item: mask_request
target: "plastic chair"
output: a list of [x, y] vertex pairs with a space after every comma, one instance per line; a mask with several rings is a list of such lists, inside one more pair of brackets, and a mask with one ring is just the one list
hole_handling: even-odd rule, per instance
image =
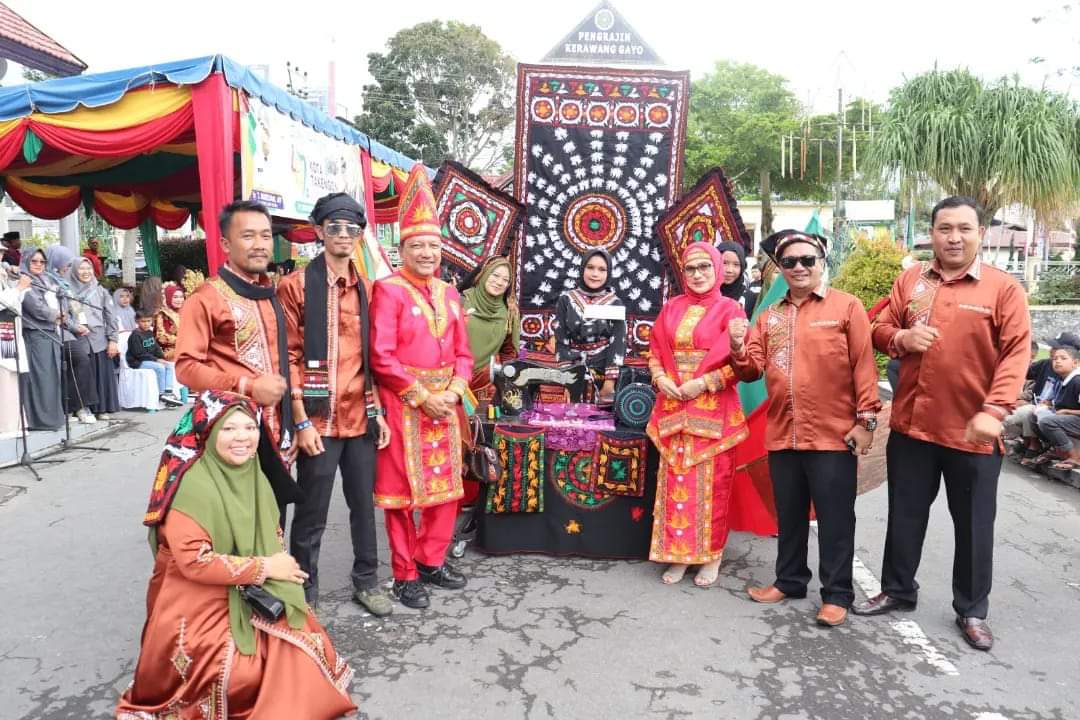
[[153, 370], [132, 368], [127, 364], [126, 353], [131, 332], [121, 332], [118, 337], [120, 365], [118, 388], [119, 401], [122, 408], [126, 409], [141, 408], [153, 412], [157, 411], [160, 407], [159, 400], [160, 393], [156, 374]]

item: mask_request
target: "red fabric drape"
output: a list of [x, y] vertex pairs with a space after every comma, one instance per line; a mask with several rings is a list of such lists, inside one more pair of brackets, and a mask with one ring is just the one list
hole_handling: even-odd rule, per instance
[[22, 191], [12, 183], [7, 183], [5, 190], [12, 199], [29, 214], [42, 219], [58, 220], [68, 216], [78, 208], [81, 201], [81, 195], [77, 188], [68, 196], [42, 198]]
[[151, 203], [149, 207], [149, 212], [157, 226], [170, 230], [177, 230], [184, 226], [188, 221], [190, 217], [190, 212], [185, 208], [181, 208], [169, 209], [161, 207], [155, 203]]
[[119, 229], [128, 230], [138, 227], [144, 218], [147, 211], [145, 207], [141, 210], [137, 211], [129, 211], [114, 207], [108, 204], [95, 195], [93, 206], [96, 213], [112, 226]]
[[186, 105], [180, 109], [159, 118], [141, 124], [115, 130], [101, 131], [78, 130], [30, 120], [29, 125], [45, 144], [71, 154], [95, 157], [118, 157], [149, 152], [172, 140], [191, 128], [193, 120], [192, 105]]
[[26, 127], [29, 121], [24, 118], [21, 123], [2, 137], [0, 137], [0, 169], [5, 169], [13, 162], [17, 159], [21, 159], [21, 153], [24, 140]]
[[202, 224], [206, 233], [206, 247], [210, 274], [214, 275], [225, 260], [220, 233], [216, 219], [221, 210], [234, 199], [234, 168], [233, 155], [235, 128], [232, 92], [221, 73], [212, 73], [206, 80], [192, 88], [192, 98], [203, 217]]

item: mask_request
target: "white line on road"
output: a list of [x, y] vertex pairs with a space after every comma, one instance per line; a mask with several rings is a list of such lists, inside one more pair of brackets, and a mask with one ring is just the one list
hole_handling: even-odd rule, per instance
[[[928, 637], [918, 624], [911, 620], [895, 620], [889, 623], [905, 644], [911, 646], [929, 665], [945, 675], [958, 676], [959, 672], [955, 665], [939, 650], [931, 642]], [[880, 582], [858, 557], [853, 557], [853, 581], [869, 599], [881, 592]], [[811, 521], [811, 528], [817, 535], [817, 521]], [[996, 720], [990, 716], [982, 720]]]
[[[911, 620], [893, 620], [890, 625], [899, 634], [903, 642], [916, 650], [929, 665], [945, 675], [958, 676], [959, 672], [953, 663], [940, 651], [932, 644], [928, 637], [917, 623]], [[881, 592], [881, 587], [877, 579], [856, 555], [853, 561], [853, 579], [868, 598], [872, 598]]]

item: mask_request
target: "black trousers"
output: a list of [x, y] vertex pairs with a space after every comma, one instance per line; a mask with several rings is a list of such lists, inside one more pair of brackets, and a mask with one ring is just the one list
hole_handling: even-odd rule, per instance
[[349, 509], [350, 530], [354, 556], [351, 577], [355, 590], [376, 588], [378, 561], [373, 499], [376, 451], [374, 438], [368, 435], [351, 438], [322, 437], [324, 453], [313, 457], [301, 453], [298, 459], [298, 483], [305, 500], [296, 504], [290, 535], [290, 552], [310, 578], [305, 583], [305, 596], [310, 604], [318, 601], [318, 561], [337, 469], [341, 469], [343, 493]]
[[805, 597], [812, 574], [808, 566], [809, 513], [812, 500], [818, 521], [819, 569], [822, 602], [847, 607], [853, 603], [852, 567], [854, 554], [855, 513], [854, 509], [857, 485], [857, 458], [848, 451], [811, 451], [786, 450], [769, 452], [768, 459], [778, 517], [779, 531], [775, 586], [788, 597]]
[[985, 618], [988, 613], [992, 577], [994, 526], [997, 488], [1002, 459], [997, 449], [991, 454], [971, 453], [916, 439], [894, 431], [890, 434], [887, 449], [888, 489], [889, 508], [881, 587], [888, 596], [913, 602], [917, 601], [918, 582], [914, 579], [919, 565], [931, 507], [944, 477], [949, 510], [953, 520], [955, 540], [953, 566], [953, 608], [959, 616]]
[[97, 384], [94, 361], [89, 344], [84, 337], [77, 340], [65, 342], [62, 352], [62, 359], [64, 364], [63, 379], [65, 393], [66, 413], [72, 414], [83, 408], [89, 408], [98, 404]]

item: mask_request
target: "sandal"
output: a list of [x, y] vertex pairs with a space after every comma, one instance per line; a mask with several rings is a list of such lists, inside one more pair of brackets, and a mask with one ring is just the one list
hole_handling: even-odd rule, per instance
[[1021, 466], [1032, 468], [1044, 465], [1057, 459], [1051, 452], [1045, 452], [1033, 458], [1025, 458], [1020, 461]]
[[[721, 562], [719, 558], [718, 560], [702, 565], [695, 577], [694, 583], [697, 587], [706, 588], [713, 586], [718, 581]], [[710, 574], [707, 568], [712, 565], [716, 565], [714, 569]]]
[[664, 572], [661, 579], [665, 585], [673, 585], [678, 583], [684, 578], [688, 565], [672, 564]]
[[1075, 460], [1067, 459], [1066, 460], [1062, 460], [1051, 465], [1051, 468], [1055, 470], [1068, 471], [1075, 470], [1080, 468], [1080, 462]]

